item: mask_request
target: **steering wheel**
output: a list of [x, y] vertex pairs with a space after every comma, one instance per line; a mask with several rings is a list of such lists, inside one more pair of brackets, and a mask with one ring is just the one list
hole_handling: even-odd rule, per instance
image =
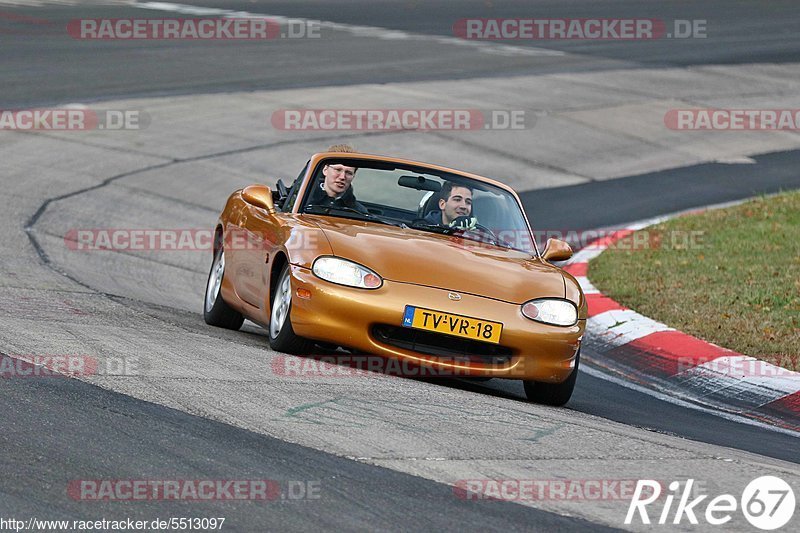
[[[500, 241], [499, 237], [489, 228], [476, 222], [474, 226], [470, 228], [461, 228], [457, 226], [450, 226], [455, 229], [466, 233], [470, 232], [475, 233], [482, 233], [486, 235], [491, 239], [490, 244], [499, 245]], [[471, 217], [463, 216], [465, 217], [458, 217], [456, 221], [462, 218], [467, 219]]]

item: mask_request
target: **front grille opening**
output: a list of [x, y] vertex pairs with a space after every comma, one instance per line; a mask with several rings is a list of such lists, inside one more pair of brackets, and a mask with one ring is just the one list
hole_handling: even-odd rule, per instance
[[490, 365], [504, 365], [510, 363], [512, 356], [512, 350], [502, 346], [425, 331], [404, 327], [385, 325], [377, 325], [372, 328], [372, 335], [376, 340], [385, 344], [427, 355], [447, 358], [460, 362], [480, 363]]

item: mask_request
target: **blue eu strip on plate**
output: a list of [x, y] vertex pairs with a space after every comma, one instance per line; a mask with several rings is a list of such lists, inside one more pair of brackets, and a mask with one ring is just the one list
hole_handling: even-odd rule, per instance
[[406, 306], [402, 325], [405, 327], [412, 327], [414, 312], [416, 307], [410, 306]]

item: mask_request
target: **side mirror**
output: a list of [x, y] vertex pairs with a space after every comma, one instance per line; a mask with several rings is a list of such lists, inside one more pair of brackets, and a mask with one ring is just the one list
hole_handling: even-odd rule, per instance
[[242, 193], [242, 197], [247, 203], [266, 210], [271, 213], [275, 211], [272, 193], [269, 187], [262, 185], [252, 185], [243, 189]]
[[542, 258], [549, 262], [556, 261], [563, 261], [569, 259], [573, 254], [573, 250], [567, 242], [553, 238], [549, 238], [546, 244], [545, 250], [542, 254]]

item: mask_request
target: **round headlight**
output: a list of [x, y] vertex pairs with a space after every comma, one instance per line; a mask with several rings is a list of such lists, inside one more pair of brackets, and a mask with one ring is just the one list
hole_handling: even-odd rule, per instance
[[324, 256], [316, 259], [313, 265], [312, 270], [315, 275], [329, 282], [348, 286], [369, 289], [376, 289], [382, 286], [383, 280], [378, 274], [367, 268], [354, 262], [339, 258], [330, 256]]
[[522, 307], [522, 311], [523, 315], [532, 320], [548, 324], [562, 326], [569, 326], [574, 325], [577, 321], [577, 309], [573, 303], [569, 301], [561, 299], [536, 299], [525, 303]]

